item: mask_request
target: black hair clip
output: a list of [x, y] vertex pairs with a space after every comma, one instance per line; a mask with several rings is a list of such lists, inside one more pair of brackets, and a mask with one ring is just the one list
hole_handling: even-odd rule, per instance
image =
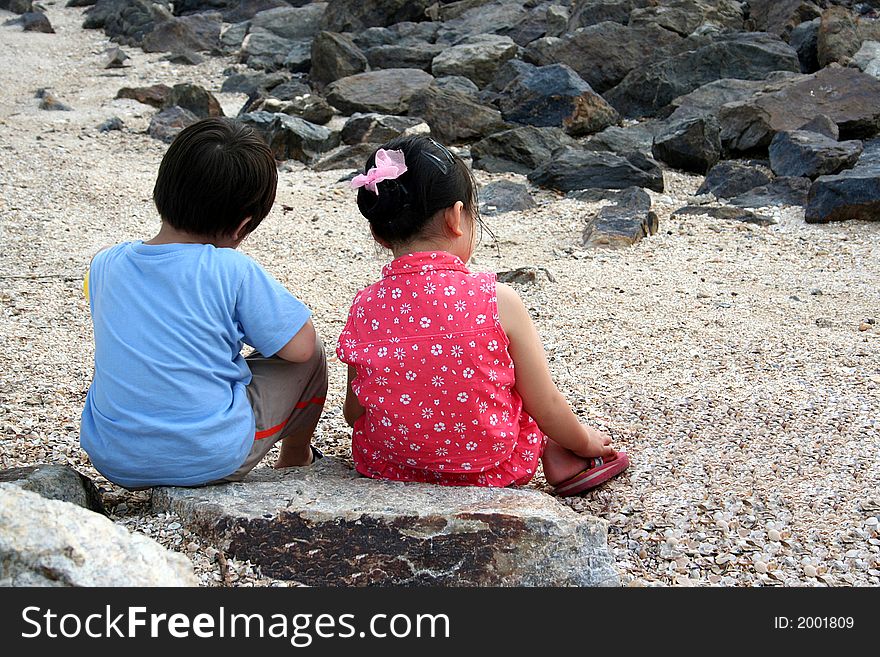
[[432, 153], [426, 151], [422, 151], [421, 155], [426, 158], [439, 169], [441, 173], [445, 175], [449, 173], [449, 169], [447, 165], [442, 162], [440, 158]]
[[[436, 155], [427, 151], [422, 151], [422, 155], [428, 158], [444, 175], [449, 173], [449, 167]], [[455, 164], [455, 159], [452, 153], [444, 146], [429, 136], [427, 140], [439, 150], [444, 155], [449, 165]]]

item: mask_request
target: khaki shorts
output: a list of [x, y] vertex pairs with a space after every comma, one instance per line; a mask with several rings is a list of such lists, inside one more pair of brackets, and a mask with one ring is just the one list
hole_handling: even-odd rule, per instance
[[302, 363], [289, 362], [275, 356], [267, 358], [256, 352], [245, 359], [252, 373], [252, 379], [246, 389], [255, 416], [256, 430], [254, 441], [250, 451], [243, 464], [232, 474], [214, 483], [239, 481], [263, 459], [275, 444], [291, 433], [303, 427], [313, 428], [317, 423], [323, 408], [328, 386], [327, 362], [322, 342], [318, 337], [314, 355], [310, 360]]

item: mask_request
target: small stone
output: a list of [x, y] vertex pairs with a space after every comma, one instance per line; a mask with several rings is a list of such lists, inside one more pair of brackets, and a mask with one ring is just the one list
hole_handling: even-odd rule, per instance
[[117, 47], [113, 47], [105, 51], [105, 69], [120, 68], [125, 67], [130, 58], [123, 50]]
[[768, 539], [774, 542], [778, 542], [781, 540], [781, 536], [779, 532], [774, 529], [769, 529], [767, 533], [768, 533]]
[[116, 117], [112, 117], [101, 123], [98, 127], [99, 132], [105, 132], [122, 130], [124, 127], [124, 123], [120, 118]]
[[808, 564], [803, 567], [804, 574], [808, 577], [815, 578], [818, 574], [817, 569], [813, 566]]
[[869, 330], [872, 326], [866, 322], [862, 322], [859, 326], [859, 331], [862, 332]]
[[759, 560], [754, 563], [754, 570], [760, 574], [764, 574], [768, 572], [768, 565], [764, 562]]
[[817, 288], [814, 288], [810, 290], [810, 294], [813, 296], [821, 296], [823, 293], [821, 289]]

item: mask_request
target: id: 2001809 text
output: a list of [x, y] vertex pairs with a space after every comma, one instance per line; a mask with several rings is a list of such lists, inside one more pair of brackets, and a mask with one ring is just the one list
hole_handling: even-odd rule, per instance
[[784, 616], [775, 616], [773, 625], [774, 629], [852, 629], [854, 626], [854, 618], [841, 616], [801, 616], [792, 618]]

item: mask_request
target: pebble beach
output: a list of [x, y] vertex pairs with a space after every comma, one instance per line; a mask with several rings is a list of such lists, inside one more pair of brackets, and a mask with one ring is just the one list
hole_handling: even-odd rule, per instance
[[[777, 224], [767, 226], [671, 213], [692, 201], [703, 177], [664, 168], [665, 193], [650, 192], [660, 231], [633, 246], [617, 250], [584, 248], [581, 237], [586, 220], [603, 206], [532, 187], [537, 208], [484, 217], [496, 239], [485, 234], [470, 265], [476, 270], [501, 272], [523, 267], [545, 268], [550, 275], [516, 286], [543, 337], [553, 377], [580, 418], [609, 433], [633, 460], [628, 472], [597, 489], [559, 502], [608, 522], [608, 541], [624, 584], [634, 586], [875, 586], [880, 585], [880, 222], [805, 223], [802, 207], [762, 208]], [[156, 172], [167, 145], [145, 134], [154, 108], [115, 96], [119, 88], [192, 81], [215, 93], [227, 115], [235, 116], [247, 96], [218, 92], [233, 57], [210, 57], [196, 66], [178, 66], [137, 48], [125, 48], [131, 59], [126, 68], [104, 69], [104, 52], [112, 43], [102, 31], [81, 29], [83, 9], [44, 3], [56, 34], [33, 33], [0, 24], [0, 309], [5, 362], [0, 371], [0, 469], [50, 462], [72, 466], [96, 481], [113, 520], [191, 558], [204, 586], [289, 586], [297, 583], [265, 578], [255, 566], [228, 558], [183, 528], [175, 515], [151, 513], [149, 492], [129, 492], [102, 479], [78, 444], [79, 417], [93, 370], [92, 328], [81, 284], [91, 256], [104, 245], [154, 236], [160, 225], [151, 197]], [[317, 172], [294, 160], [280, 164], [278, 194], [271, 214], [241, 248], [312, 308], [318, 333], [333, 348], [356, 290], [376, 280], [390, 255], [375, 247], [342, 170]], [[330, 392], [314, 442], [327, 453], [350, 458], [350, 434], [342, 416], [346, 368], [334, 359], [330, 364]], [[49, 89], [73, 110], [54, 112], [38, 109], [37, 89]], [[525, 175], [475, 172], [481, 185], [502, 179], [525, 183]], [[124, 129], [102, 133], [96, 126], [114, 116], [123, 120]], [[540, 473], [530, 485], [550, 493]], [[0, 11], [0, 23], [15, 15]]]

